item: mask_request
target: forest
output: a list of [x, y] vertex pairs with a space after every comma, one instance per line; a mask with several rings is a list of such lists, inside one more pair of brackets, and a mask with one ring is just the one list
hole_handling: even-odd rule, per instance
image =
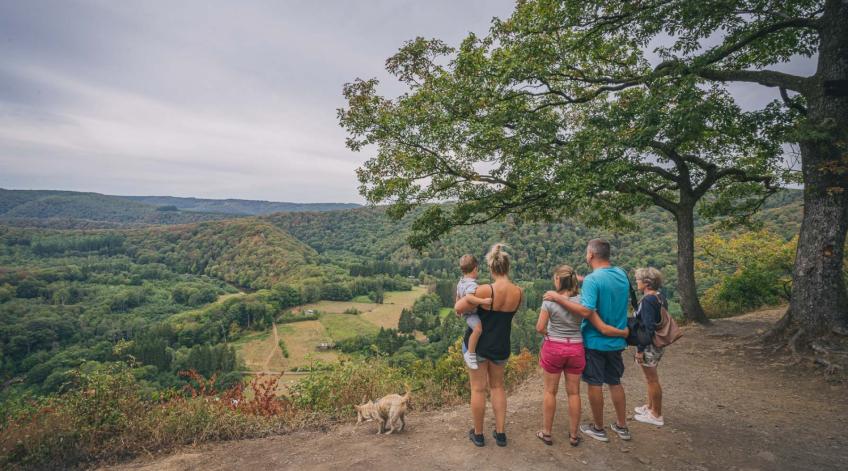
[[[408, 366], [420, 358], [434, 361], [443, 356], [463, 330], [462, 321], [444, 310], [453, 305], [453, 291], [458, 274], [457, 259], [466, 252], [481, 258], [492, 242], [505, 241], [515, 260], [514, 278], [526, 289], [525, 303], [515, 321], [513, 351], [539, 349], [534, 324], [542, 293], [551, 287], [550, 274], [555, 266], [565, 262], [581, 269], [586, 240], [600, 235], [612, 240], [615, 263], [631, 271], [640, 266], [655, 266], [664, 272], [672, 313], [679, 314], [675, 291], [674, 240], [669, 216], [650, 209], [639, 216], [640, 224], [631, 232], [597, 232], [577, 222], [544, 223], [516, 220], [461, 229], [420, 252], [410, 248], [398, 234], [408, 233], [414, 214], [399, 222], [388, 218], [383, 208], [362, 208], [329, 212], [295, 212], [190, 224], [79, 230], [0, 226], [0, 376], [5, 384], [0, 399], [15, 401], [27, 396], [62, 392], [72, 371], [116, 362], [129, 364], [151, 394], [186, 383], [177, 373], [191, 369], [206, 375], [218, 373], [219, 387], [239, 383], [243, 370], [230, 343], [247, 333], [266, 331], [272, 323], [297, 321], [290, 308], [321, 300], [348, 301], [360, 295], [377, 299], [386, 291], [407, 290], [420, 283], [431, 291], [402, 313], [398, 327], [383, 329], [376, 335], [354, 336], [336, 346], [342, 354], [389, 356], [393, 365]], [[699, 224], [699, 288], [710, 315], [718, 316], [785, 302], [798, 222], [799, 191], [786, 191], [771, 198], [751, 228], [728, 229], [718, 225]]]

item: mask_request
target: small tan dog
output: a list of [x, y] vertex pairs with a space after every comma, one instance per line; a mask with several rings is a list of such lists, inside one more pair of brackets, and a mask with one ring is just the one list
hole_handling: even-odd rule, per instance
[[357, 424], [367, 421], [376, 420], [378, 424], [377, 434], [382, 434], [387, 424], [389, 428], [386, 434], [391, 434], [396, 428], [397, 423], [400, 422], [400, 426], [397, 430], [402, 432], [405, 427], [405, 423], [404, 416], [409, 406], [410, 394], [410, 389], [406, 385], [406, 391], [403, 396], [396, 394], [389, 394], [376, 401], [367, 401], [367, 396], [363, 398], [363, 404], [354, 406], [357, 412]]

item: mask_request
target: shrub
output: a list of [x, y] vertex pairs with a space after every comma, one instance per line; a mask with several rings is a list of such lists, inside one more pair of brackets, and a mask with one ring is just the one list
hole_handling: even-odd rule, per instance
[[188, 388], [189, 397], [174, 394], [163, 395], [166, 399], [158, 401], [143, 397], [139, 392], [141, 386], [127, 367], [113, 364], [85, 373], [77, 370], [73, 374], [73, 389], [64, 395], [45, 398], [39, 402], [23, 406], [11, 414], [0, 434], [0, 468], [63, 469], [93, 463], [131, 458], [149, 450], [167, 451], [181, 445], [194, 444], [210, 441], [260, 437], [287, 431], [301, 420], [287, 401], [278, 399], [273, 393], [276, 388], [276, 378], [255, 378], [248, 387], [254, 391], [249, 399], [244, 394], [242, 384], [219, 395], [211, 385], [215, 381], [205, 379], [195, 373], [188, 374], [197, 386]]

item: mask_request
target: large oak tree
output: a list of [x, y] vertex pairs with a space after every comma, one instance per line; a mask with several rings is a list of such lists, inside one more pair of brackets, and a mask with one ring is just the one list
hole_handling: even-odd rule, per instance
[[[414, 40], [387, 62], [388, 70], [409, 85], [409, 92], [391, 101], [378, 95], [375, 80], [357, 81], [344, 88], [350, 105], [339, 114], [350, 135], [349, 146], [354, 149], [377, 143], [378, 154], [360, 169], [363, 193], [373, 202], [392, 201], [394, 214], [404, 214], [411, 206], [436, 199], [456, 199], [453, 209], [431, 206], [417, 225], [419, 244], [434, 238], [453, 225], [478, 223], [513, 212], [546, 219], [588, 211], [599, 221], [614, 223], [622, 213], [619, 205], [598, 205], [607, 194], [595, 191], [597, 179], [586, 179], [578, 159], [571, 157], [573, 172], [556, 176], [576, 196], [582, 188], [589, 197], [567, 205], [550, 194], [550, 178], [538, 178], [552, 171], [551, 157], [561, 155], [552, 149], [572, 147], [575, 127], [588, 107], [618, 106], [624, 90], [649, 90], [659, 81], [665, 86], [690, 86], [694, 78], [712, 83], [748, 82], [774, 88], [783, 105], [776, 121], [793, 121], [793, 129], [783, 139], [800, 143], [805, 205], [787, 323], [817, 335], [846, 322], [846, 295], [842, 263], [848, 216], [846, 141], [848, 119], [848, 3], [836, 0], [816, 1], [681, 1], [669, 0], [564, 2], [540, 0], [519, 1], [511, 18], [494, 21], [489, 35], [480, 39], [471, 34], [456, 51], [437, 40]], [[818, 55], [818, 69], [812, 77], [802, 77], [770, 69], [796, 55]], [[662, 60], [651, 65], [644, 53], [659, 42], [667, 45], [653, 49]], [[645, 144], [635, 138], [621, 145], [635, 151]], [[622, 181], [608, 181], [607, 190], [621, 193]], [[671, 154], [655, 147], [651, 152], [674, 163]], [[765, 129], [750, 129], [750, 136], [766, 135]], [[686, 166], [707, 171], [690, 160]], [[676, 163], [664, 169], [682, 172]]]

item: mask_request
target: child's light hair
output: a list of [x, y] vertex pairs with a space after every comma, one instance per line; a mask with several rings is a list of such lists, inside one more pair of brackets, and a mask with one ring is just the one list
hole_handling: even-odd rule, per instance
[[461, 257], [459, 262], [461, 271], [463, 274], [467, 274], [471, 273], [474, 269], [478, 267], [478, 261], [472, 254], [466, 254]]
[[662, 281], [663, 281], [661, 272], [657, 269], [653, 267], [649, 267], [645, 268], [640, 268], [635, 271], [635, 278], [641, 281], [650, 288], [657, 291], [662, 285]]
[[487, 254], [486, 257], [487, 264], [490, 272], [495, 275], [507, 275], [510, 268], [510, 255], [504, 250], [507, 246], [502, 243], [496, 243], [491, 248]]
[[[559, 265], [554, 272], [554, 281], [556, 290], [561, 291], [566, 290], [570, 292], [572, 296], [579, 294], [579, 284], [576, 271], [570, 265]], [[559, 281], [557, 283], [557, 277]]]

